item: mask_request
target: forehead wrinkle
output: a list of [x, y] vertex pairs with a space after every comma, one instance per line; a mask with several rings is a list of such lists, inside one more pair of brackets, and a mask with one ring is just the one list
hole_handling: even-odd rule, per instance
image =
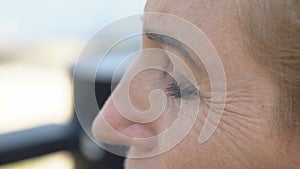
[[167, 0], [166, 1], [156, 0], [148, 0], [145, 6], [145, 8], [144, 12], [159, 12], [164, 13], [165, 8], [166, 4], [163, 3], [166, 3]]
[[176, 0], [148, 0], [145, 6], [145, 8], [144, 12], [155, 12], [171, 14], [184, 18], [188, 19], [189, 15], [192, 16], [207, 7], [207, 2], [204, 0], [190, 0], [187, 2], [188, 1]]
[[163, 25], [156, 23], [161, 23], [157, 21], [163, 16], [157, 15], [153, 18], [150, 13], [157, 13], [173, 15], [186, 20], [190, 22], [195, 24], [198, 23], [199, 14], [201, 14], [206, 3], [202, 0], [190, 0], [187, 2], [182, 1], [178, 0], [162, 0], [164, 1], [158, 0], [148, 0], [146, 4], [144, 12], [145, 12], [144, 19], [144, 27], [151, 27], [155, 28], [159, 27], [163, 27]]

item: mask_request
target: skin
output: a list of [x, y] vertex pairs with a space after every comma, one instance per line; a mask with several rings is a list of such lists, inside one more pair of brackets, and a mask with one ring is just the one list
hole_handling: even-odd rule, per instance
[[[156, 0], [149, 0], [144, 12], [161, 12], [175, 15], [185, 19], [192, 23], [202, 30], [214, 45], [220, 56], [227, 79], [227, 99], [223, 117], [217, 129], [207, 142], [198, 144], [198, 138], [209, 108], [209, 104], [220, 104], [211, 102], [211, 90], [207, 72], [191, 69], [197, 76], [197, 85], [201, 90], [203, 101], [199, 107], [200, 113], [194, 126], [185, 138], [176, 146], [169, 151], [154, 157], [137, 159], [133, 158], [126, 159], [125, 168], [130, 169], [195, 169], [204, 168], [208, 169], [225, 168], [252, 168], [293, 168], [286, 159], [284, 151], [280, 147], [281, 143], [277, 138], [274, 126], [273, 112], [275, 93], [275, 86], [263, 66], [255, 62], [240, 46], [241, 41], [244, 37], [238, 23], [237, 10], [237, 4], [231, 0], [217, 1], [213, 0], [199, 1], [166, 0], [162, 1]], [[133, 138], [147, 138], [156, 136], [172, 125], [179, 112], [178, 99], [167, 97], [167, 107], [160, 117], [154, 121], [146, 124], [130, 121], [122, 116], [113, 103], [112, 97], [110, 97], [95, 120], [93, 126], [93, 133], [99, 139], [108, 143], [129, 145], [142, 152], [150, 151], [157, 143], [149, 141], [144, 142]], [[163, 76], [160, 71], [150, 70], [137, 75], [131, 82], [129, 97], [133, 105], [138, 109], [144, 111], [150, 108], [148, 97], [150, 92], [154, 89], [163, 89], [171, 77]], [[173, 49], [143, 36], [143, 49], [154, 48], [177, 52]], [[178, 71], [173, 73], [185, 74], [184, 70], [179, 68], [182, 66], [166, 55], [157, 64], [167, 67], [171, 65], [178, 67]], [[124, 94], [126, 80], [129, 76], [130, 72], [125, 76], [113, 94], [118, 97]], [[147, 58], [140, 56], [132, 68], [132, 70], [148, 62]], [[200, 66], [201, 70], [205, 70], [199, 58], [192, 53], [194, 62]], [[122, 135], [112, 135], [112, 129], [107, 126], [107, 124]], [[150, 20], [145, 19], [144, 28], [152, 24]], [[191, 100], [186, 102], [191, 105], [195, 103]]]

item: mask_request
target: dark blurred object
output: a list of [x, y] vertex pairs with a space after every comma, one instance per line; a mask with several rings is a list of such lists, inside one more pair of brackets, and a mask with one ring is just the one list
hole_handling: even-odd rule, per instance
[[76, 118], [74, 118], [69, 124], [64, 126], [54, 125], [49, 125], [17, 132], [8, 134], [0, 135], [0, 164], [2, 164], [16, 161], [49, 153], [61, 150], [69, 150], [71, 151], [76, 150], [78, 143], [78, 131], [80, 131], [80, 127]]
[[[109, 153], [102, 149], [97, 145], [87, 136], [78, 120], [78, 113], [74, 113], [73, 121], [66, 125], [48, 125], [36, 128], [16, 132], [2, 135], [0, 135], [0, 165], [18, 161], [62, 150], [66, 150], [70, 152], [74, 155], [76, 169], [94, 169], [98, 168], [105, 169], [119, 169], [123, 168], [123, 162], [124, 158]], [[103, 78], [105, 76], [100, 76], [93, 82], [84, 78], [75, 78], [73, 82], [75, 87], [73, 93], [84, 100], [86, 94], [85, 89], [90, 87], [91, 85], [95, 87], [95, 95], [98, 106], [100, 109], [111, 92], [111, 84], [110, 82], [111, 78], [106, 78], [112, 76], [113, 67], [117, 66], [119, 64], [114, 63], [110, 60], [108, 60], [110, 70], [103, 70], [107, 75]], [[89, 116], [89, 120], [93, 120], [97, 113], [98, 112], [94, 112]], [[89, 107], [88, 103], [82, 103]], [[114, 62], [119, 60], [114, 60]]]

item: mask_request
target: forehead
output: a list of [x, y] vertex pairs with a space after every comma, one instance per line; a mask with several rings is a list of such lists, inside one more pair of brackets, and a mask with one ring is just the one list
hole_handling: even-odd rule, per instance
[[194, 15], [190, 15], [193, 13], [195, 14], [197, 10], [199, 13], [199, 8], [201, 3], [200, 0], [189, 0], [185, 1], [181, 0], [148, 0], [145, 8], [145, 12], [158, 12], [171, 14], [179, 16], [183, 18], [189, 18]]
[[[218, 20], [216, 16], [220, 11], [224, 11], [225, 7], [226, 0], [219, 1], [211, 0], [148, 0], [145, 8], [145, 12], [154, 12], [165, 13], [177, 16], [186, 20], [190, 22], [208, 34], [214, 30], [216, 28], [220, 25], [216, 25]], [[152, 19], [148, 20], [146, 15], [145, 17], [145, 25], [152, 25], [154, 22], [148, 23]]]
[[[215, 38], [219, 39], [219, 35], [225, 36], [229, 36], [235, 32], [239, 35], [239, 14], [238, 1], [232, 0], [171, 0], [148, 0], [145, 7], [145, 13], [150, 12], [155, 12], [171, 14], [181, 18], [193, 24], [203, 31], [212, 41]], [[145, 15], [144, 20], [145, 27], [146, 26], [152, 25], [152, 28], [155, 24], [156, 20], [151, 19], [147, 19]], [[150, 24], [146, 22], [151, 21]]]

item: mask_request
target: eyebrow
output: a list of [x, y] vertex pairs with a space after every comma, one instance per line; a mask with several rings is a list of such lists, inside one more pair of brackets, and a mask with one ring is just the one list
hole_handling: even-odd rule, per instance
[[180, 41], [172, 37], [166, 35], [155, 33], [151, 33], [144, 31], [147, 38], [161, 44], [169, 46], [175, 48], [177, 50], [191, 63], [199, 69], [200, 69], [198, 65], [197, 66], [195, 62], [192, 58], [190, 54], [184, 46], [184, 44]]

